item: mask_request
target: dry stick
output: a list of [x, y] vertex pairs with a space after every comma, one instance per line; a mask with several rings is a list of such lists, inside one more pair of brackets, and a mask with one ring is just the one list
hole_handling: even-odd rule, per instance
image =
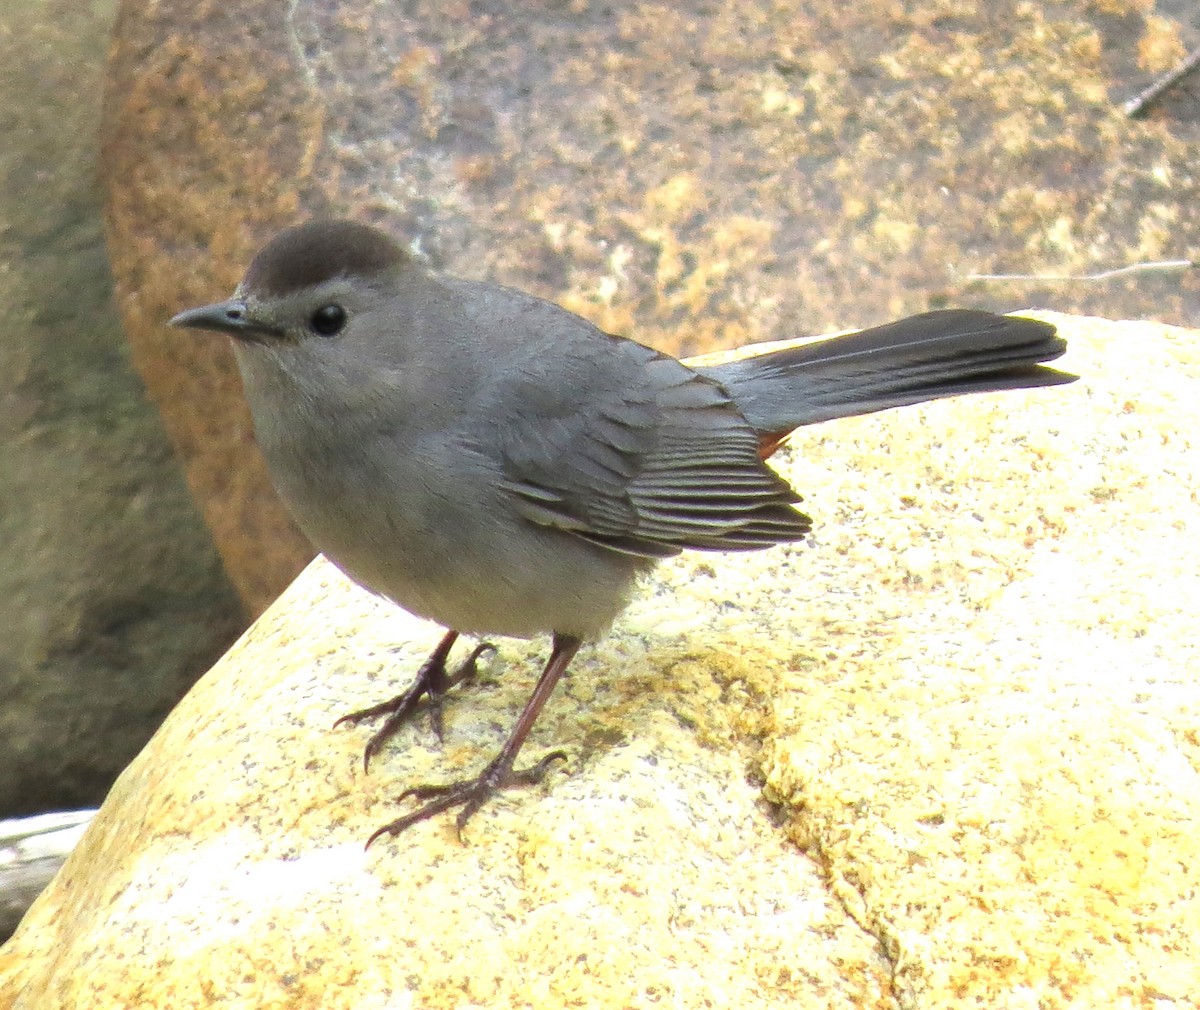
[[1189, 54], [1181, 64], [1159, 78], [1138, 95], [1124, 103], [1122, 107], [1126, 115], [1132, 118], [1138, 116], [1154, 103], [1167, 91], [1200, 65], [1200, 46]]
[[963, 280], [972, 281], [1103, 281], [1130, 274], [1142, 272], [1161, 272], [1191, 269], [1200, 266], [1200, 262], [1184, 259], [1133, 264], [1087, 275], [1050, 274], [966, 274]]

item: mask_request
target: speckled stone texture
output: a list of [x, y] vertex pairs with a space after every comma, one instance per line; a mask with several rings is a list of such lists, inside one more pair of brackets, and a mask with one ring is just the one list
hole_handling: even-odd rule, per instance
[[1164, 113], [1133, 123], [1120, 115], [1119, 101], [1193, 45], [1187, 24], [1156, 15], [1153, 0], [1048, 5], [1025, 0], [696, 4], [394, 0], [252, 0], [235, 4], [124, 0], [111, 66], [104, 160], [110, 243], [124, 317], [141, 371], [160, 406], [235, 582], [252, 609], [262, 609], [309, 555], [281, 512], [254, 449], [228, 351], [215, 339], [164, 332], [163, 322], [182, 307], [225, 297], [257, 246], [280, 226], [314, 214], [339, 213], [385, 224], [447, 270], [517, 285], [560, 301], [606, 328], [679, 353], [814, 333], [950, 304], [1009, 309], [1032, 303], [1114, 316], [1194, 321], [1200, 308], [1198, 272], [1138, 276], [1105, 284], [971, 285], [962, 278], [974, 272], [1082, 273], [1140, 260], [1194, 256], [1197, 238], [1196, 122]]
[[571, 758], [540, 787], [494, 801], [469, 824], [462, 845], [444, 816], [362, 852], [369, 831], [395, 815], [403, 787], [476, 770], [495, 750], [529, 691], [546, 644], [506, 642], [479, 684], [455, 692], [442, 748], [422, 721], [403, 731], [364, 776], [359, 762], [367, 728], [330, 730], [336, 715], [395, 693], [439, 633], [345, 583], [326, 563], [313, 566], [185, 700], [119, 782], [75, 854], [0, 955], [0, 1005], [22, 1010], [86, 1007], [377, 1008], [410, 1007], [871, 1007], [1188, 1008], [1200, 992], [1200, 688], [1192, 601], [1200, 597], [1200, 453], [1200, 333], [1054, 316], [1072, 344], [1064, 365], [1086, 376], [1072, 387], [958, 400], [835, 423], [803, 433], [777, 458], [818, 522], [812, 543], [739, 556], [690, 554], [661, 567], [609, 637], [582, 653], [530, 739], [528, 757], [561, 745]]

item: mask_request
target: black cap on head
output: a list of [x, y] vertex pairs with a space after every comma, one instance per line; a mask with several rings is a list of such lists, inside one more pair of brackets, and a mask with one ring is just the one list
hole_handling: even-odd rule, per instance
[[284, 230], [268, 243], [255, 257], [248, 269], [243, 282], [243, 290], [271, 297], [285, 296], [339, 276], [367, 276], [395, 267], [406, 259], [406, 253], [387, 235], [378, 229], [349, 220], [326, 220], [309, 222]]

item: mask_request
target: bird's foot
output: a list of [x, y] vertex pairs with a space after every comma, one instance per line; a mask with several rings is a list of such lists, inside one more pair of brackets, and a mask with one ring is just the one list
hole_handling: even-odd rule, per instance
[[458, 684], [472, 679], [476, 675], [478, 659], [486, 652], [495, 652], [495, 647], [489, 643], [479, 643], [452, 674], [446, 670], [446, 659], [458, 633], [450, 632], [420, 668], [412, 685], [404, 692], [382, 703], [349, 713], [339, 718], [334, 724], [334, 729], [344, 723], [352, 725], [383, 715], [388, 717], [372, 736], [364, 749], [364, 770], [368, 770], [371, 759], [411, 716], [423, 696], [427, 696], [431, 727], [440, 742], [443, 738], [444, 729], [443, 712], [443, 699], [447, 692]]
[[424, 784], [407, 789], [398, 797], [401, 801], [409, 797], [430, 801], [415, 810], [396, 819], [373, 832], [367, 842], [367, 848], [378, 838], [384, 835], [396, 836], [415, 824], [456, 806], [462, 806], [456, 818], [456, 826], [461, 841], [462, 831], [469, 818], [498, 790], [537, 784], [542, 780], [550, 764], [555, 760], [566, 760], [566, 753], [557, 749], [544, 756], [534, 766], [518, 770], [511, 767], [514, 756], [502, 751], [476, 778], [457, 781], [445, 784]]

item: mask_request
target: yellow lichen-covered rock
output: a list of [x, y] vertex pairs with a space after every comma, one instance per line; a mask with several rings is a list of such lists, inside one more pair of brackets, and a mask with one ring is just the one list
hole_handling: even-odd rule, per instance
[[970, 398], [833, 423], [799, 433], [778, 460], [817, 522], [812, 543], [739, 556], [690, 554], [662, 567], [607, 639], [582, 653], [529, 740], [527, 758], [562, 745], [570, 760], [539, 787], [490, 802], [457, 839], [451, 818], [437, 818], [363, 851], [366, 835], [396, 814], [404, 787], [474, 771], [495, 751], [530, 689], [546, 644], [506, 642], [476, 684], [455, 690], [441, 747], [422, 721], [405, 729], [363, 774], [360, 758], [368, 728], [330, 728], [337, 715], [396, 692], [438, 633], [355, 588], [318, 561], [189, 695], [120, 780], [79, 847], [0, 955], [0, 1006], [32, 1010], [84, 1007], [742, 1007], [1193, 1006], [1200, 987], [1200, 775], [1200, 703], [1191, 601], [1200, 597], [1198, 335], [1151, 324], [1054, 317], [1072, 344], [1064, 366], [1086, 377], [1066, 388]]

